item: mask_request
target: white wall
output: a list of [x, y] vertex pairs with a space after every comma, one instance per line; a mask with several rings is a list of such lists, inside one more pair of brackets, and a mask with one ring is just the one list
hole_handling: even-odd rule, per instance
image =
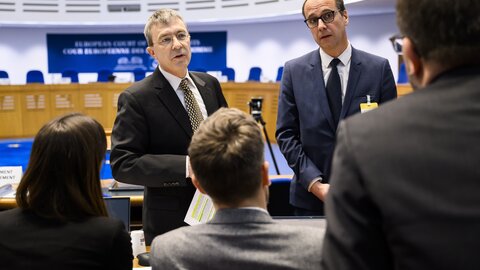
[[[236, 69], [236, 81], [241, 82], [247, 80], [249, 68], [253, 66], [261, 66], [265, 80], [275, 80], [278, 67], [283, 65], [285, 61], [302, 55], [318, 47], [314, 41], [308, 29], [304, 24], [301, 17], [296, 20], [278, 22], [217, 25], [196, 25], [189, 27], [190, 32], [211, 31], [227, 31], [227, 65]], [[21, 84], [25, 83], [26, 72], [31, 69], [38, 69], [47, 74], [48, 66], [47, 60], [46, 33], [139, 33], [143, 32], [143, 26], [119, 27], [97, 27], [91, 26], [87, 28], [71, 27], [54, 28], [48, 27], [24, 28], [20, 27], [0, 27], [0, 70], [5, 70], [9, 73], [12, 84]], [[388, 37], [398, 32], [395, 22], [395, 14], [382, 14], [378, 15], [354, 16], [350, 17], [350, 23], [347, 29], [350, 41], [354, 47], [389, 59], [395, 76], [397, 73], [397, 66], [398, 58], [391, 47]], [[80, 75], [80, 82], [94, 81], [97, 75], [92, 74]], [[45, 75], [46, 83], [53, 82], [53, 75]]]

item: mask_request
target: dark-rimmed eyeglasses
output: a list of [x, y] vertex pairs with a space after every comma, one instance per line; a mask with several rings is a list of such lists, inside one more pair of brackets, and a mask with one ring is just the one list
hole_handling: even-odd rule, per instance
[[391, 41], [394, 51], [398, 54], [402, 54], [403, 41], [404, 37], [405, 36], [398, 34], [396, 34], [389, 38], [390, 42]]
[[332, 23], [335, 18], [336, 11], [337, 12], [341, 12], [338, 10], [328, 10], [321, 15], [317, 17], [312, 17], [304, 20], [308, 28], [313, 28], [318, 26], [318, 21], [321, 20], [325, 24]]

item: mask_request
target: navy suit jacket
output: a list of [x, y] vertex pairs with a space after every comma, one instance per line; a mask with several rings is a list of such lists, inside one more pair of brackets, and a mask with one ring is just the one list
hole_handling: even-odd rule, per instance
[[[328, 183], [331, 163], [335, 142], [336, 129], [327, 99], [319, 49], [287, 62], [284, 67], [279, 102], [276, 136], [280, 149], [294, 173], [290, 191], [290, 203], [294, 206], [310, 210], [323, 210], [323, 204], [318, 198], [308, 191], [309, 184], [315, 177], [321, 177], [324, 183]], [[386, 59], [352, 48], [351, 62], [346, 92], [340, 116], [343, 119], [360, 111], [360, 104], [366, 102], [369, 94], [372, 102], [383, 103], [397, 97], [396, 87], [392, 72]]]
[[[118, 181], [145, 186], [143, 212], [143, 227], [147, 244], [157, 235], [184, 225], [183, 220], [195, 190], [191, 181], [186, 179], [186, 162], [187, 150], [193, 133], [187, 113], [171, 85], [157, 68], [153, 74], [127, 88], [119, 97], [117, 115], [112, 132], [112, 149], [110, 157], [113, 177]], [[209, 74], [197, 72], [190, 72], [190, 76], [197, 87], [205, 104], [208, 115], [227, 105], [218, 80]]]

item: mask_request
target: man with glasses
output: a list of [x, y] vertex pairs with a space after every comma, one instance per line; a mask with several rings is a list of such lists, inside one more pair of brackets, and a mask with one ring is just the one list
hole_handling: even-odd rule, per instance
[[339, 121], [353, 114], [360, 112], [362, 103], [371, 108], [377, 105], [396, 98], [396, 88], [394, 78], [387, 60], [353, 48], [347, 39], [346, 28], [349, 22], [349, 17], [342, 0], [305, 0], [302, 10], [306, 25], [310, 30], [314, 39], [320, 48], [285, 64], [280, 93], [276, 135], [280, 149], [294, 172], [290, 190], [290, 202], [295, 208], [295, 215], [323, 215], [323, 201], [328, 190], [331, 159], [335, 143], [336, 130]]
[[112, 150], [110, 155], [113, 176], [118, 181], [145, 186], [143, 210], [143, 228], [147, 245], [155, 236], [184, 225], [184, 218], [195, 190], [190, 180], [188, 165], [187, 149], [193, 134], [200, 122], [219, 108], [227, 105], [218, 80], [206, 73], [188, 72], [187, 67], [191, 59], [190, 36], [183, 20], [176, 11], [169, 9], [159, 9], [148, 20], [144, 32], [148, 44], [147, 51], [158, 63], [158, 67], [151, 75], [127, 88], [119, 97], [117, 115], [112, 132]]
[[357, 115], [343, 122], [340, 126], [332, 169], [331, 186], [326, 204], [326, 213], [328, 224], [324, 247], [325, 269], [385, 270], [392, 269], [458, 269], [467, 270], [480, 269], [480, 229], [480, 124], [480, 0], [397, 0], [397, 20], [400, 31], [404, 36], [402, 44], [403, 56], [409, 78], [415, 92], [365, 115]]

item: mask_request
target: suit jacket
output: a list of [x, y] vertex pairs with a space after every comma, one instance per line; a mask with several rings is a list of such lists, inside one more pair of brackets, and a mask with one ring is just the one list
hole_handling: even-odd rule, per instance
[[[284, 67], [279, 102], [276, 136], [280, 149], [294, 173], [290, 191], [290, 203], [297, 207], [310, 210], [323, 210], [323, 204], [318, 198], [308, 191], [308, 186], [313, 179], [321, 177], [324, 183], [328, 183], [329, 179], [331, 160], [335, 143], [336, 128], [329, 106], [325, 88], [319, 50], [315, 50], [303, 56], [287, 62]], [[340, 118], [343, 119], [360, 111], [360, 103], [366, 103], [369, 94], [372, 102], [383, 103], [392, 99], [396, 98], [396, 85], [389, 65], [387, 60], [352, 48], [352, 54], [348, 81]]]
[[183, 227], [155, 238], [152, 244], [150, 262], [153, 269], [238, 269], [320, 269], [321, 248], [324, 230], [320, 228], [279, 224], [273, 221], [269, 214], [256, 209], [223, 209], [216, 212], [212, 220], [207, 223], [190, 227]]
[[132, 269], [132, 249], [129, 235], [126, 231], [121, 221], [104, 217], [93, 217], [81, 222], [74, 222], [62, 223], [42, 218], [30, 211], [16, 208], [0, 212], [0, 258], [1, 268], [10, 270], [41, 269]]
[[[195, 190], [190, 180], [186, 180], [186, 162], [187, 150], [193, 133], [187, 113], [171, 85], [157, 68], [153, 74], [127, 88], [119, 97], [117, 115], [112, 132], [112, 149], [110, 157], [113, 177], [118, 181], [145, 186], [143, 212], [143, 228], [148, 245], [154, 236], [185, 225], [183, 220]], [[191, 72], [190, 75], [202, 97], [209, 115], [221, 107], [227, 105], [219, 83], [214, 77], [205, 73]]]
[[478, 254], [480, 247], [480, 145], [479, 141], [480, 135], [480, 67], [467, 69], [460, 69], [443, 74], [427, 87], [364, 115], [352, 117], [340, 125], [337, 147], [332, 168], [331, 188], [327, 197], [326, 210], [328, 224], [336, 224], [328, 227], [324, 247], [325, 269], [385, 270], [390, 269], [479, 269], [480, 261]]

